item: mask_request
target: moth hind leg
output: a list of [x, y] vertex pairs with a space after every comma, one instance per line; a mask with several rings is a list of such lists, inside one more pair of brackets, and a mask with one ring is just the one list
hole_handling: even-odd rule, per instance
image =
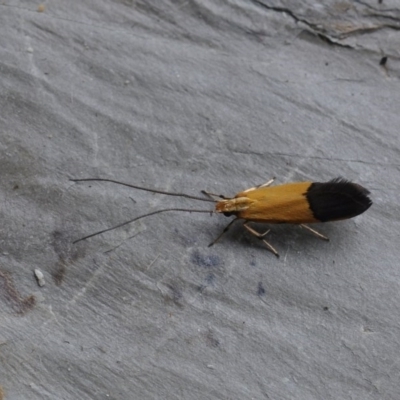
[[309, 231], [319, 238], [326, 241], [329, 241], [329, 239], [328, 237], [324, 235], [304, 224], [300, 224], [300, 228], [301, 227]]

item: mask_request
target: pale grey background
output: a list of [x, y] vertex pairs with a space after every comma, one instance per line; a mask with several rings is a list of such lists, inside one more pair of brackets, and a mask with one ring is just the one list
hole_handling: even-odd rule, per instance
[[[397, 399], [400, 392], [399, 188], [400, 124], [400, 9], [398, 1], [242, 1], [205, 0], [171, 1], [53, 0], [44, 3], [44, 12], [38, 12], [39, 2], [4, 0], [0, 6], [0, 132], [1, 136], [0, 383], [8, 400], [43, 399], [384, 399]], [[167, 190], [177, 190], [199, 195], [201, 188], [230, 195], [276, 175], [279, 183], [298, 180], [324, 181], [342, 175], [371, 189], [374, 205], [368, 212], [352, 220], [317, 226], [332, 239], [327, 244], [297, 227], [273, 227], [269, 240], [282, 253], [279, 261], [237, 225], [213, 248], [206, 247], [228, 221], [224, 216], [164, 213], [72, 246], [73, 239], [163, 206], [211, 207], [208, 203], [193, 202], [136, 191], [106, 183], [72, 184], [68, 178], [105, 177]], [[47, 284], [39, 289], [33, 274], [35, 267], [43, 271]], [[383, 55], [389, 56], [386, 68], [378, 65]]]

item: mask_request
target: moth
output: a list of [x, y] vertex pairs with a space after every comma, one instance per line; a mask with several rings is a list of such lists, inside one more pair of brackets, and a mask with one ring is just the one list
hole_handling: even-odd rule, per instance
[[270, 231], [269, 229], [262, 234], [249, 224], [252, 222], [270, 224], [295, 224], [303, 227], [322, 239], [329, 240], [328, 238], [305, 224], [321, 222], [337, 221], [352, 218], [365, 212], [372, 204], [369, 191], [360, 185], [342, 178], [336, 178], [326, 182], [297, 182], [271, 186], [275, 178], [261, 185], [249, 188], [238, 193], [233, 197], [227, 197], [203, 191], [202, 192], [206, 197], [200, 197], [182, 193], [169, 192], [155, 189], [151, 189], [110, 179], [94, 178], [85, 178], [83, 179], [70, 179], [74, 182], [87, 182], [92, 181], [109, 182], [145, 191], [209, 202], [213, 202], [215, 206], [213, 210], [206, 210], [179, 208], [167, 208], [154, 211], [134, 218], [112, 227], [90, 234], [75, 241], [75, 243], [126, 225], [143, 218], [156, 214], [170, 211], [223, 214], [228, 217], [235, 217], [209, 246], [215, 244], [230, 227], [235, 222], [242, 221], [245, 229], [253, 235], [264, 242], [268, 250], [278, 257], [278, 252], [265, 238]]

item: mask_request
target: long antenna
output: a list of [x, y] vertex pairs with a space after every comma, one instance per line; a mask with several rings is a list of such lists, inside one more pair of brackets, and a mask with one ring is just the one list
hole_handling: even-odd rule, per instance
[[190, 199], [208, 202], [217, 202], [216, 200], [212, 199], [194, 196], [183, 193], [177, 193], [164, 191], [153, 189], [147, 188], [118, 181], [110, 179], [94, 178], [84, 178], [82, 179], [69, 179], [74, 182], [95, 181], [99, 181], [115, 183], [124, 186], [140, 190], [145, 191], [161, 194], [172, 196], [182, 197]]
[[214, 212], [215, 211], [209, 210], [186, 209], [180, 208], [166, 208], [168, 209], [163, 209], [154, 211], [143, 215], [141, 215], [130, 220], [119, 224], [110, 228], [105, 229], [91, 234], [76, 240], [72, 243], [74, 244], [87, 239], [103, 233], [113, 230], [131, 223], [143, 218], [151, 216], [159, 213], [172, 211], [185, 212], [206, 213], [210, 213], [211, 216]]

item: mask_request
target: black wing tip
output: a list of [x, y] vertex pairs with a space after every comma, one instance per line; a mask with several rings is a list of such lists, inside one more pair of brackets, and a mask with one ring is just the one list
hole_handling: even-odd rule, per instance
[[359, 184], [346, 179], [342, 177], [338, 177], [333, 179], [328, 182], [338, 186], [338, 188], [342, 187], [344, 189], [348, 191], [358, 198], [358, 200], [363, 202], [367, 210], [373, 203], [369, 197], [370, 191]]
[[315, 218], [322, 222], [351, 218], [364, 213], [373, 203], [369, 196], [370, 192], [362, 186], [341, 177], [338, 177], [324, 183], [315, 182], [311, 184], [306, 194], [311, 210]]

